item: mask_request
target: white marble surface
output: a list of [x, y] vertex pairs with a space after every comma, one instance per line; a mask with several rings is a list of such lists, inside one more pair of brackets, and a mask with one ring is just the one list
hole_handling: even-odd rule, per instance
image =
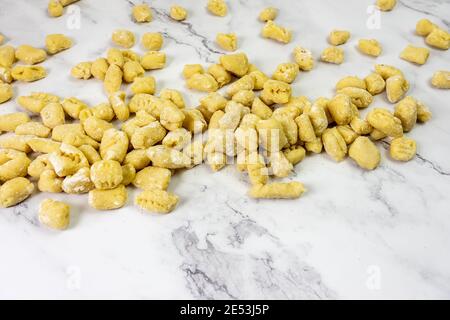
[[[392, 64], [401, 68], [412, 83], [410, 94], [424, 101], [432, 109], [434, 116], [428, 125], [418, 125], [410, 135], [418, 141], [418, 157], [404, 165], [388, 159], [384, 144], [382, 165], [375, 172], [363, 172], [348, 160], [338, 165], [324, 155], [309, 157], [297, 167], [294, 179], [304, 182], [310, 190], [301, 199], [294, 201], [254, 201], [245, 196], [248, 186], [247, 179], [231, 167], [213, 175], [205, 165], [175, 176], [170, 189], [181, 197], [181, 204], [172, 214], [163, 216], [144, 213], [129, 204], [123, 209], [111, 212], [95, 212], [87, 207], [87, 196], [55, 195], [73, 205], [72, 224], [67, 232], [58, 233], [39, 226], [36, 217], [37, 205], [47, 194], [38, 194], [13, 209], [0, 209], [0, 298], [226, 298], [304, 298], [308, 299], [385, 298], [450, 298], [450, 153], [449, 148], [450, 92], [433, 89], [429, 84], [432, 73], [439, 69], [449, 69], [450, 53], [432, 49], [428, 64], [419, 67], [399, 59], [398, 54], [407, 44], [426, 45], [413, 31], [417, 20], [426, 17], [448, 29], [449, 0], [404, 0], [391, 12], [381, 14], [380, 29], [369, 29], [366, 25], [373, 0], [263, 1], [228, 1], [231, 13], [223, 19], [209, 15], [204, 8], [205, 1], [176, 0], [189, 10], [189, 19], [183, 23], [172, 22], [166, 15], [172, 1], [146, 1], [154, 7], [155, 20], [149, 24], [137, 25], [130, 20], [131, 5], [138, 0], [84, 0], [77, 3], [75, 10], [58, 19], [50, 19], [46, 14], [46, 1], [0, 0], [0, 31], [8, 36], [8, 44], [17, 45], [25, 43], [43, 47], [45, 34], [60, 32], [75, 38], [75, 47], [44, 62], [50, 73], [46, 79], [34, 83], [15, 85], [16, 96], [38, 90], [52, 92], [61, 96], [76, 96], [92, 105], [106, 100], [99, 82], [74, 80], [69, 75], [70, 67], [80, 61], [91, 60], [103, 54], [110, 45], [110, 34], [114, 28], [127, 28], [141, 35], [146, 31], [162, 31], [166, 40], [163, 50], [168, 54], [168, 64], [164, 70], [151, 72], [157, 78], [158, 88], [169, 87], [183, 90], [190, 106], [196, 106], [199, 95], [185, 89], [180, 73], [184, 63], [210, 63], [216, 61], [220, 52], [213, 42], [216, 32], [233, 31], [239, 35], [240, 47], [258, 67], [269, 74], [279, 62], [289, 61], [293, 47], [298, 44], [311, 48], [316, 57], [327, 44], [326, 35], [332, 28], [350, 29], [353, 37], [345, 46], [346, 62], [340, 66], [318, 63], [313, 72], [300, 74], [293, 86], [295, 95], [306, 95], [312, 99], [332, 95], [335, 82], [345, 75], [367, 76], [375, 62]], [[262, 25], [256, 18], [258, 11], [267, 5], [280, 7], [279, 23], [294, 30], [294, 40], [283, 46], [258, 36]], [[376, 59], [361, 55], [354, 47], [360, 37], [375, 37], [383, 44], [384, 54]], [[12, 101], [0, 106], [0, 113], [11, 112], [20, 108]], [[392, 107], [381, 94], [372, 105]], [[79, 29], [70, 29], [79, 10], [81, 21]]]

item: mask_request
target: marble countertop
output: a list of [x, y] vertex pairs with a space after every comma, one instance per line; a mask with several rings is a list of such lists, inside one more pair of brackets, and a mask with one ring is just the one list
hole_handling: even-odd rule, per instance
[[[46, 13], [47, 1], [0, 0], [0, 30], [12, 45], [29, 44], [42, 48], [46, 33], [64, 33], [76, 40], [73, 48], [48, 59], [43, 65], [49, 69], [49, 77], [35, 83], [15, 85], [15, 96], [24, 95], [34, 91], [47, 91], [63, 96], [75, 96], [93, 105], [105, 101], [101, 84], [96, 81], [80, 81], [70, 77], [69, 70], [76, 63], [93, 59], [104, 54], [111, 45], [110, 36], [115, 28], [127, 28], [140, 36], [147, 31], [158, 31], [164, 33], [168, 63], [165, 69], [153, 72], [159, 88], [183, 89], [188, 105], [195, 106], [200, 95], [186, 89], [180, 74], [184, 63], [214, 63], [221, 53], [213, 41], [217, 32], [236, 32], [239, 38], [239, 50], [246, 52], [253, 63], [270, 74], [278, 63], [290, 61], [293, 47], [299, 44], [312, 50], [316, 58], [327, 45], [326, 36], [334, 28], [350, 29], [353, 38], [345, 45], [346, 61], [340, 66], [319, 63], [311, 73], [301, 73], [293, 85], [294, 95], [306, 95], [312, 99], [333, 94], [334, 84], [345, 75], [366, 76], [377, 62], [391, 64], [402, 69], [411, 83], [410, 94], [426, 103], [433, 112], [433, 119], [425, 125], [418, 125], [409, 135], [418, 141], [418, 156], [408, 163], [397, 163], [388, 158], [385, 144], [380, 144], [383, 160], [379, 168], [372, 172], [361, 171], [350, 160], [337, 164], [324, 155], [310, 156], [296, 167], [293, 179], [302, 181], [309, 190], [302, 198], [294, 201], [255, 201], [247, 197], [248, 180], [232, 166], [213, 174], [205, 164], [175, 176], [169, 188], [181, 198], [180, 206], [168, 216], [144, 213], [129, 203], [125, 208], [110, 212], [96, 212], [87, 206], [87, 196], [51, 195], [72, 204], [72, 222], [69, 230], [57, 233], [40, 226], [36, 217], [39, 202], [50, 195], [37, 194], [15, 208], [0, 209], [0, 298], [54, 298], [245, 299], [450, 298], [450, 128], [450, 91], [433, 89], [429, 83], [434, 71], [450, 68], [450, 53], [433, 49], [426, 65], [419, 67], [398, 58], [399, 53], [409, 43], [426, 47], [424, 40], [414, 34], [415, 23], [421, 18], [428, 18], [448, 30], [450, 2], [446, 0], [401, 0], [393, 12], [380, 13], [372, 8], [373, 0], [261, 1], [228, 0], [230, 13], [222, 19], [206, 13], [205, 1], [176, 0], [190, 11], [188, 21], [181, 23], [172, 21], [167, 14], [171, 2], [161, 0], [147, 1], [154, 9], [154, 22], [142, 25], [133, 23], [130, 16], [131, 8], [139, 0], [82, 0], [67, 10], [63, 17], [51, 20]], [[281, 9], [277, 22], [294, 30], [293, 41], [286, 46], [259, 37], [262, 25], [257, 19], [258, 12], [270, 4]], [[377, 59], [361, 55], [355, 48], [358, 38], [374, 37], [382, 43], [385, 52]], [[11, 101], [0, 106], [0, 114], [20, 110], [15, 102]], [[381, 94], [372, 105], [392, 107]]]

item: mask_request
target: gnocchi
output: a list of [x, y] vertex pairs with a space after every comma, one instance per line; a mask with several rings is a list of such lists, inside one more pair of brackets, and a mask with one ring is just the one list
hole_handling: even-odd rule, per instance
[[45, 199], [40, 203], [39, 210], [39, 219], [40, 223], [52, 229], [61, 230], [67, 229], [70, 223], [70, 207], [65, 203], [60, 201], [56, 201], [51, 199]]

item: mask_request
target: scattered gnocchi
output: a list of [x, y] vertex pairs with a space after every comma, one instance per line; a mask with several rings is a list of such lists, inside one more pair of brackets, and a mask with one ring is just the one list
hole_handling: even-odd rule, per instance
[[[98, 210], [113, 210], [125, 206], [128, 200], [127, 186], [131, 185], [142, 190], [134, 199], [134, 204], [146, 211], [169, 214], [179, 204], [180, 198], [170, 191], [170, 183], [174, 174], [206, 162], [213, 171], [220, 171], [234, 158], [238, 170], [248, 177], [250, 197], [257, 199], [297, 199], [307, 190], [302, 183], [269, 181], [288, 177], [296, 166], [310, 153], [325, 153], [337, 163], [349, 158], [363, 170], [375, 170], [380, 164], [382, 156], [375, 142], [384, 139], [389, 143], [389, 156], [396, 161], [410, 161], [416, 155], [417, 143], [404, 135], [419, 124], [429, 121], [432, 116], [430, 109], [412, 96], [407, 96], [410, 85], [404, 73], [394, 66], [379, 64], [365, 77], [350, 75], [339, 80], [335, 86], [336, 92], [331, 98], [321, 97], [312, 102], [306, 96], [295, 96], [292, 85], [302, 71], [314, 69], [315, 60], [311, 51], [298, 45], [293, 48], [293, 60], [280, 63], [270, 75], [264, 74], [243, 52], [224, 54], [212, 65], [186, 64], [181, 71], [187, 87], [205, 93], [195, 108], [190, 107], [180, 91], [169, 88], [157, 88], [156, 78], [146, 73], [166, 67], [166, 54], [161, 51], [166, 33], [148, 32], [142, 35], [140, 44], [146, 51], [142, 55], [130, 49], [135, 45], [136, 35], [129, 30], [119, 29], [113, 32], [111, 38], [116, 47], [108, 50], [105, 57], [77, 63], [69, 72], [74, 78], [85, 80], [93, 78], [102, 81], [107, 99], [94, 107], [74, 97], [60, 97], [50, 93], [36, 92], [17, 98], [18, 105], [27, 111], [0, 115], [0, 207], [15, 206], [30, 197], [35, 190], [52, 193], [87, 194], [89, 206]], [[13, 98], [13, 81], [36, 81], [48, 75], [46, 69], [38, 64], [47, 59], [47, 54], [53, 55], [73, 47], [72, 39], [62, 34], [50, 34], [45, 39], [45, 50], [28, 45], [0, 46], [0, 104]], [[41, 224], [56, 230], [66, 230], [70, 224], [70, 205], [46, 198], [39, 206], [38, 217]], [[263, 22], [262, 37], [286, 44], [292, 41], [292, 31], [275, 23], [278, 13], [278, 8], [268, 7], [259, 12], [258, 19]], [[351, 34], [345, 30], [332, 30], [327, 38], [330, 46], [321, 53], [320, 61], [341, 65], [346, 57], [342, 45], [349, 41]], [[416, 34], [425, 37], [426, 44], [446, 51], [450, 44], [450, 34], [427, 19], [422, 19], [416, 25]], [[419, 65], [425, 64], [430, 54], [430, 49], [408, 45], [400, 54], [400, 58]], [[382, 48], [376, 39], [359, 39], [357, 47], [360, 52], [375, 57], [381, 56]], [[236, 51], [238, 46], [237, 34], [220, 32], [216, 37], [217, 46], [227, 51]], [[146, 3], [132, 7], [133, 21], [143, 23], [152, 21], [152, 11]], [[225, 0], [207, 0], [207, 10], [213, 15], [223, 17], [229, 13]], [[65, 7], [76, 0], [49, 0], [48, 12], [51, 17], [60, 17]], [[430, 82], [435, 88], [450, 89], [449, 71], [437, 71]], [[369, 109], [364, 117], [360, 112], [371, 105], [375, 95], [384, 94], [389, 102], [395, 104], [392, 109], [377, 107]], [[168, 13], [173, 20], [182, 21], [188, 17], [187, 9], [173, 4]], [[376, 0], [379, 10], [390, 11], [396, 6], [396, 0]], [[129, 84], [129, 97], [123, 85]], [[0, 45], [5, 39], [0, 34]], [[14, 65], [18, 61], [25, 64]]]

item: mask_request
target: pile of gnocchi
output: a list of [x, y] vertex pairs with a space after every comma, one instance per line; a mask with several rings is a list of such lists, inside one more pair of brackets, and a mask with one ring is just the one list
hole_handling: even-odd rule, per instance
[[[0, 151], [0, 207], [11, 207], [27, 199], [36, 189], [46, 193], [88, 194], [89, 205], [98, 210], [111, 210], [123, 207], [128, 201], [128, 185], [142, 190], [134, 200], [135, 205], [151, 212], [169, 213], [178, 205], [179, 197], [167, 190], [174, 173], [205, 163], [215, 172], [232, 163], [248, 177], [250, 197], [269, 199], [292, 199], [300, 197], [307, 188], [300, 182], [281, 182], [268, 180], [288, 177], [295, 166], [311, 153], [325, 153], [337, 163], [348, 157], [364, 170], [376, 169], [382, 159], [375, 141], [388, 139], [392, 160], [409, 161], [416, 155], [416, 142], [405, 135], [418, 123], [424, 123], [431, 119], [431, 113], [424, 103], [408, 95], [409, 83], [402, 71], [393, 66], [378, 63], [365, 78], [348, 76], [336, 82], [336, 95], [330, 98], [322, 97], [313, 101], [304, 96], [293, 96], [291, 86], [299, 73], [313, 70], [316, 61], [309, 49], [298, 46], [293, 49], [293, 60], [279, 64], [270, 77], [257, 68], [243, 52], [223, 54], [216, 63], [205, 67], [199, 64], [186, 64], [182, 71], [187, 88], [205, 93], [196, 108], [188, 108], [180, 91], [164, 87], [156, 96], [157, 80], [145, 72], [165, 68], [166, 56], [161, 50], [164, 40], [160, 33], [148, 32], [141, 36], [141, 45], [148, 51], [142, 56], [131, 49], [137, 41], [134, 33], [121, 29], [113, 32], [112, 41], [116, 46], [107, 51], [106, 56], [76, 64], [69, 73], [76, 79], [102, 81], [107, 101], [92, 107], [75, 97], [60, 97], [43, 91], [17, 97], [17, 102], [25, 111], [0, 116]], [[48, 54], [55, 54], [72, 47], [72, 40], [60, 33], [46, 37], [46, 51], [26, 45], [0, 47], [0, 103], [8, 101], [13, 95], [10, 83], [14, 80], [35, 81], [47, 76], [45, 69], [34, 65], [45, 60]], [[66, 203], [46, 198], [39, 207], [39, 219], [43, 225], [60, 230], [66, 229], [70, 222], [70, 207]], [[292, 31], [273, 22], [279, 13], [277, 9], [269, 6], [259, 14], [258, 19], [263, 22], [262, 37], [284, 43], [292, 41]], [[346, 55], [342, 47], [352, 35], [347, 30], [333, 30], [328, 37], [329, 47], [322, 52], [319, 61], [341, 65]], [[425, 37], [426, 44], [446, 51], [450, 44], [450, 34], [425, 18], [417, 23], [416, 34]], [[399, 56], [418, 65], [425, 64], [430, 54], [429, 49], [408, 46]], [[152, 10], [147, 4], [133, 6], [131, 14], [135, 23], [150, 23], [153, 18]], [[375, 39], [360, 39], [357, 49], [370, 56], [379, 56], [382, 52], [381, 44]], [[219, 33], [215, 39], [219, 47], [228, 51], [237, 51], [238, 43], [236, 34]], [[372, 104], [374, 95], [384, 94], [394, 106], [393, 112], [386, 108], [372, 108], [364, 118], [359, 112]], [[221, 18], [229, 13], [224, 0], [208, 0], [207, 11]], [[47, 13], [53, 17], [62, 16], [64, 8], [75, 0], [50, 0]], [[450, 71], [437, 71], [430, 82], [437, 88], [450, 89]], [[188, 19], [188, 10], [175, 5], [170, 8], [169, 16], [176, 21]], [[381, 11], [391, 11], [396, 4], [396, 0], [378, 0], [377, 4]], [[124, 84], [129, 84], [130, 94], [122, 90]], [[26, 64], [13, 66], [16, 60]], [[5, 39], [0, 34], [0, 45]]]

